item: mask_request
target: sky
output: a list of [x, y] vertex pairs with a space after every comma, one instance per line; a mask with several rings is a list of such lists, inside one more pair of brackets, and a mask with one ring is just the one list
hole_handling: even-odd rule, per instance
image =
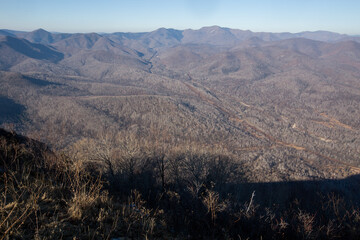
[[180, 29], [198, 29], [205, 26], [219, 26], [245, 30], [271, 32], [294, 32], [323, 30], [354, 35], [360, 35], [360, 0], [151, 0], [28, 0], [0, 0], [0, 29], [7, 29], [29, 31], [41, 28], [54, 32], [137, 32], [152, 31], [162, 27]]

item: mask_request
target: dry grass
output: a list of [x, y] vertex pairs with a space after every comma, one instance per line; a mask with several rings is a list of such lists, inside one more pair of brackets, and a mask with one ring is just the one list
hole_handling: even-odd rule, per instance
[[[0, 137], [1, 174], [0, 179], [0, 239], [108, 239], [125, 237], [135, 239], [201, 239], [205, 238], [216, 239], [337, 239], [341, 238], [356, 239], [360, 236], [360, 213], [357, 203], [348, 201], [334, 192], [326, 195], [317, 195], [317, 202], [309, 206], [296, 199], [292, 202], [285, 202], [282, 208], [273, 204], [268, 207], [266, 199], [260, 199], [262, 192], [257, 190], [256, 195], [249, 193], [243, 199], [234, 187], [238, 183], [232, 174], [240, 169], [233, 166], [232, 159], [223, 155], [224, 151], [206, 149], [190, 145], [182, 149], [178, 146], [164, 145], [161, 149], [151, 144], [142, 144], [137, 140], [124, 137], [120, 150], [112, 145], [107, 155], [114, 164], [118, 160], [125, 162], [133, 159], [137, 163], [131, 168], [115, 165], [111, 174], [103, 170], [98, 172], [97, 168], [105, 165], [94, 165], [89, 152], [67, 156], [39, 150], [18, 141], [16, 137], [8, 138]], [[95, 152], [104, 151], [98, 148]]]

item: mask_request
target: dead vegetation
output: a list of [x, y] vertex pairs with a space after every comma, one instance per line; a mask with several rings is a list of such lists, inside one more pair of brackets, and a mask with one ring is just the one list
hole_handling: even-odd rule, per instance
[[[329, 43], [300, 39], [271, 41], [260, 34], [258, 39], [246, 38], [242, 32], [215, 27], [202, 29], [204, 39], [195, 39], [196, 32], [161, 29], [152, 33], [100, 35], [96, 34], [52, 35], [50, 58], [46, 58], [49, 47], [14, 38], [2, 38], [0, 45], [3, 63], [0, 74], [0, 124], [8, 129], [16, 130], [39, 141], [31, 140], [6, 132], [1, 139], [1, 210], [0, 229], [3, 239], [21, 239], [25, 238], [48, 239], [174, 238], [251, 239], [314, 239], [359, 238], [359, 181], [355, 175], [359, 173], [359, 152], [360, 134], [358, 44], [349, 42]], [[228, 32], [237, 33], [237, 41], [226, 41]], [[213, 38], [205, 32], [217, 30], [219, 38]], [[21, 47], [33, 47], [38, 53], [22, 51]], [[44, 142], [53, 148], [53, 152], [39, 142]], [[274, 39], [281, 40], [280, 35], [270, 34]], [[12, 48], [11, 42], [18, 42], [18, 48]], [[31, 35], [20, 36], [32, 41]]]
[[[303, 35], [307, 39], [295, 38], [291, 35], [268, 34], [271, 38], [259, 33], [245, 33], [237, 30], [215, 27], [192, 31], [161, 29], [150, 33], [132, 34], [125, 33], [103, 34], [55, 34], [44, 31], [52, 40], [39, 38], [40, 44], [31, 43], [38, 32], [18, 34], [18, 38], [2, 38], [0, 49], [4, 63], [13, 58], [14, 62], [7, 67], [1, 67], [0, 108], [0, 124], [14, 123], [17, 131], [47, 143], [58, 150], [62, 150], [84, 139], [101, 142], [100, 136], [105, 133], [128, 132], [150, 140], [153, 130], [165, 129], [169, 138], [181, 145], [187, 142], [196, 142], [200, 145], [221, 146], [238, 157], [239, 162], [250, 167], [258, 160], [263, 162], [260, 170], [253, 174], [253, 181], [274, 181], [294, 179], [337, 178], [347, 177], [358, 171], [359, 137], [359, 44], [343, 40], [336, 43], [325, 37], [328, 42], [312, 41], [310, 35]], [[44, 51], [40, 51], [41, 57], [21, 51], [21, 46], [43, 47], [42, 50], [48, 49], [48, 43], [56, 53], [63, 54], [61, 60], [55, 60]], [[210, 32], [215, 29], [218, 35], [215, 39]], [[12, 42], [20, 43], [18, 48], [12, 48]], [[235, 41], [228, 41], [229, 36]]]
[[119, 238], [146, 239], [233, 239], [244, 238], [257, 239], [261, 238], [282, 239], [357, 239], [360, 234], [360, 219], [357, 187], [360, 181], [356, 178], [332, 182], [272, 183], [247, 183], [244, 173], [246, 169], [217, 149], [205, 149], [192, 144], [187, 147], [174, 147], [163, 138], [163, 142], [150, 143], [131, 135], [120, 135], [104, 138], [102, 143], [95, 143], [89, 140], [77, 142], [67, 155], [53, 152], [33, 140], [25, 138], [9, 132], [3, 132], [0, 141], [1, 174], [0, 223], [0, 231], [1, 239], [105, 239]]

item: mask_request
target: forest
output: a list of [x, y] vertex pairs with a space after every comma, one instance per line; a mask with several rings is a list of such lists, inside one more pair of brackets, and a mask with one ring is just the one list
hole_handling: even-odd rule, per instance
[[0, 31], [0, 223], [0, 239], [355, 239], [359, 238], [359, 221], [360, 127], [360, 37], [326, 32], [283, 33], [261, 33], [212, 26], [194, 30], [161, 29], [142, 33], [53, 33], [40, 29], [30, 32], [4, 30]]

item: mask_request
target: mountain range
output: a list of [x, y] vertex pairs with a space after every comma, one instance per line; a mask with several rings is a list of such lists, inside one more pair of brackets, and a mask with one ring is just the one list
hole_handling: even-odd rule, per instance
[[194, 30], [159, 29], [151, 32], [137, 33], [51, 33], [41, 29], [30, 32], [0, 30], [0, 112], [7, 116], [0, 116], [1, 125], [12, 123], [22, 133], [38, 138], [56, 148], [65, 149], [85, 138], [101, 140], [104, 135], [125, 132], [179, 146], [197, 145], [205, 147], [211, 145], [236, 157], [248, 171], [248, 178], [257, 181], [276, 181], [288, 179], [341, 178], [360, 172], [360, 37], [322, 31], [294, 33], [260, 33], [212, 26]]

